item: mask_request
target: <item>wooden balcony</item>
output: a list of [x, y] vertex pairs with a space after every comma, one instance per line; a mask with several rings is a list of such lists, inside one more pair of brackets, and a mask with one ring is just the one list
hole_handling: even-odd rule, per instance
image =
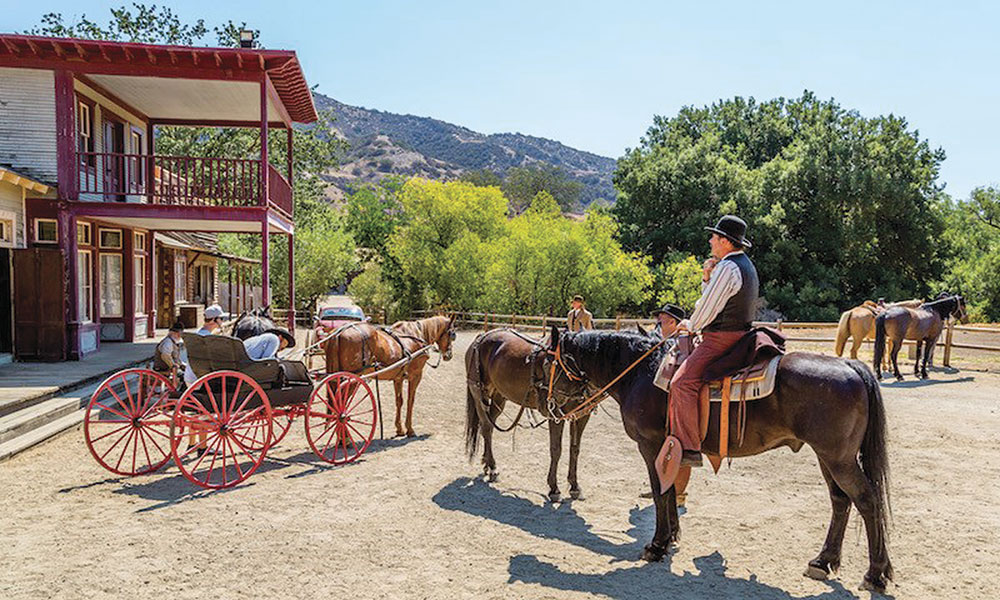
[[266, 191], [262, 183], [261, 160], [255, 159], [178, 156], [115, 153], [77, 152], [80, 200], [115, 202], [136, 202], [149, 204], [236, 208], [241, 207], [267, 207], [275, 209], [290, 218], [293, 214], [292, 188], [286, 178], [272, 165], [268, 164], [268, 179]]

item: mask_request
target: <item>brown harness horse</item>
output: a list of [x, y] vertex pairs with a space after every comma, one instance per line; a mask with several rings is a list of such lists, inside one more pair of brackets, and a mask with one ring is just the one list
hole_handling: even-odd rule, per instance
[[[775, 390], [771, 395], [745, 403], [745, 441], [728, 452], [733, 457], [753, 456], [785, 445], [795, 451], [808, 444], [814, 451], [829, 489], [833, 512], [826, 540], [819, 555], [808, 564], [806, 575], [821, 579], [840, 566], [841, 548], [852, 504], [863, 517], [868, 540], [869, 566], [862, 583], [864, 588], [882, 591], [893, 573], [886, 546], [889, 515], [888, 489], [889, 479], [885, 413], [880, 389], [870, 369], [862, 362], [797, 351], [784, 356], [779, 363]], [[655, 461], [664, 442], [667, 419], [667, 394], [652, 383], [665, 349], [655, 349], [656, 339], [625, 332], [590, 331], [553, 335], [552, 350], [560, 353], [566, 371], [585, 376], [592, 387], [604, 390], [618, 402], [626, 434], [635, 441], [646, 465], [656, 510], [656, 527], [652, 542], [646, 547], [642, 558], [659, 561], [678, 538], [680, 529], [674, 487], [661, 496]], [[701, 450], [712, 455], [719, 452], [720, 403], [711, 404], [708, 433]], [[738, 405], [732, 405], [729, 417], [729, 438], [737, 439], [739, 431]]]
[[[894, 373], [898, 381], [903, 379], [898, 367], [897, 357], [904, 339], [917, 340], [914, 374], [921, 378], [927, 378], [927, 364], [947, 319], [953, 317], [964, 323], [968, 321], [965, 303], [963, 296], [955, 295], [925, 303], [916, 308], [894, 307], [887, 310], [878, 316], [875, 321], [876, 326], [874, 367], [880, 380], [882, 376], [880, 367], [887, 339], [890, 345], [890, 355]], [[923, 360], [921, 366], [921, 354], [923, 348]]]
[[[555, 365], [556, 359], [549, 354], [547, 342], [538, 341], [509, 329], [495, 329], [478, 336], [468, 349], [465, 356], [467, 380], [466, 445], [469, 458], [473, 458], [478, 449], [481, 435], [484, 447], [482, 459], [484, 474], [489, 481], [495, 481], [499, 475], [492, 449], [492, 431], [509, 431], [496, 426], [496, 421], [508, 400], [522, 407], [514, 421], [515, 426], [525, 409], [537, 410], [547, 420], [550, 442], [550, 465], [548, 474], [549, 498], [554, 503], [561, 498], [557, 474], [558, 463], [561, 455], [565, 411], [571, 411], [586, 391], [585, 382], [562, 375]], [[571, 497], [578, 500], [582, 495], [577, 476], [577, 467], [582, 435], [589, 418], [589, 413], [570, 421], [570, 445], [568, 477]]]
[[[446, 362], [452, 358], [452, 342], [455, 336], [454, 317], [437, 316], [416, 321], [398, 321], [388, 328], [382, 328], [366, 323], [351, 324], [342, 328], [325, 342], [326, 372], [348, 371], [358, 374], [369, 373], [397, 362], [412, 355], [425, 346], [435, 344]], [[422, 378], [423, 370], [430, 357], [425, 352], [397, 368], [378, 375], [377, 380], [393, 380], [396, 403], [395, 426], [397, 435], [411, 437], [415, 435], [412, 425], [413, 408], [416, 390]], [[407, 409], [404, 430], [402, 422], [403, 382], [407, 381]]]

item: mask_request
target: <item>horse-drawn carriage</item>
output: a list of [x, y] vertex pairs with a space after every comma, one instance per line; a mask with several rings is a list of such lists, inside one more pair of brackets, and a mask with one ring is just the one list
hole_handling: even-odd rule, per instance
[[190, 366], [199, 378], [182, 391], [166, 376], [145, 368], [126, 369], [111, 376], [100, 385], [91, 398], [84, 420], [85, 441], [97, 462], [113, 473], [129, 476], [155, 472], [172, 459], [186, 479], [204, 488], [227, 488], [245, 481], [262, 463], [268, 451], [284, 438], [296, 417], [303, 416], [307, 442], [317, 457], [331, 464], [346, 464], [363, 455], [374, 435], [377, 416], [375, 397], [364, 378], [350, 372], [337, 372], [313, 381], [302, 362], [272, 359], [259, 361], [249, 358], [242, 341], [234, 337], [184, 334]]

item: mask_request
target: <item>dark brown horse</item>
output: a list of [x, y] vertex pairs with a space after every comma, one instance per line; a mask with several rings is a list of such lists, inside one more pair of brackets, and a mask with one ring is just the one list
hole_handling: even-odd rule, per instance
[[[360, 323], [344, 326], [328, 340], [325, 346], [326, 370], [330, 374], [339, 371], [348, 371], [358, 374], [369, 373], [398, 362], [430, 344], [436, 345], [444, 360], [452, 359], [452, 342], [455, 336], [454, 317], [436, 316], [415, 321], [398, 321], [388, 328], [381, 328], [368, 323]], [[400, 366], [380, 375], [376, 379], [393, 381], [396, 401], [395, 428], [397, 436], [415, 436], [412, 424], [413, 410], [416, 390], [422, 378], [424, 368], [430, 357], [425, 353]], [[404, 380], [407, 384], [407, 408], [404, 431], [402, 420], [403, 390]]]
[[968, 321], [965, 302], [962, 296], [955, 295], [925, 303], [916, 308], [897, 306], [888, 309], [875, 319], [875, 343], [874, 368], [879, 380], [882, 376], [880, 367], [887, 338], [890, 345], [890, 354], [893, 370], [897, 380], [903, 379], [898, 367], [897, 357], [904, 339], [916, 340], [916, 357], [913, 374], [921, 378], [927, 378], [927, 364], [947, 319], [951, 316], [964, 323]]
[[[524, 410], [536, 410], [548, 420], [550, 444], [550, 464], [548, 476], [549, 498], [553, 503], [560, 499], [557, 470], [561, 455], [564, 421], [557, 418], [565, 410], [569, 410], [582, 398], [586, 388], [582, 381], [571, 380], [559, 369], [553, 370], [547, 344], [508, 329], [495, 329], [477, 337], [467, 350], [465, 358], [467, 379], [466, 446], [470, 460], [476, 455], [481, 435], [484, 445], [482, 461], [485, 475], [489, 481], [495, 481], [499, 475], [492, 449], [493, 430], [506, 431], [497, 425], [497, 419], [508, 401], [521, 406], [514, 423], [519, 419]], [[590, 415], [586, 415], [570, 422], [570, 447], [568, 476], [571, 498], [578, 499], [583, 495], [576, 475], [581, 438]], [[550, 402], [548, 391], [550, 384], [553, 391]]]
[[[833, 514], [825, 543], [819, 555], [808, 564], [806, 575], [821, 579], [839, 567], [844, 534], [852, 504], [857, 508], [865, 523], [870, 563], [862, 584], [865, 588], [883, 590], [893, 574], [886, 546], [889, 511], [888, 493], [889, 473], [885, 438], [886, 420], [879, 387], [871, 371], [860, 361], [796, 352], [783, 357], [778, 367], [776, 388], [772, 395], [746, 403], [746, 430], [743, 444], [730, 448], [730, 455], [743, 458], [786, 445], [796, 452], [806, 443], [814, 450], [830, 492]], [[680, 532], [674, 488], [660, 496], [655, 460], [664, 441], [667, 418], [667, 395], [652, 383], [664, 349], [655, 351], [609, 388], [608, 393], [618, 401], [626, 434], [636, 442], [647, 468], [656, 510], [656, 529], [651, 543], [645, 547], [643, 559], [660, 560]], [[553, 350], [558, 342], [568, 370], [584, 375], [592, 386], [604, 387], [653, 346], [657, 339], [626, 332], [589, 331], [576, 333], [553, 334]], [[707, 436], [701, 448], [705, 453], [718, 453], [719, 404], [713, 402]], [[738, 439], [738, 402], [731, 406], [729, 439]]]

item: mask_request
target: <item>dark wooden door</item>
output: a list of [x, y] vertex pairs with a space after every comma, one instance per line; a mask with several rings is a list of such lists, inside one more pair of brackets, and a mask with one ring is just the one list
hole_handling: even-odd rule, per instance
[[126, 201], [125, 193], [127, 189], [127, 161], [124, 152], [124, 124], [115, 121], [108, 120], [104, 121], [104, 135], [105, 159], [105, 177], [104, 181], [106, 197], [118, 201]]
[[13, 311], [11, 281], [11, 260], [10, 249], [0, 248], [0, 353], [12, 353]]
[[35, 360], [56, 361], [65, 360], [66, 342], [65, 306], [66, 290], [64, 258], [62, 250], [53, 248], [14, 249], [13, 271], [14, 275], [14, 356], [21, 360]]

